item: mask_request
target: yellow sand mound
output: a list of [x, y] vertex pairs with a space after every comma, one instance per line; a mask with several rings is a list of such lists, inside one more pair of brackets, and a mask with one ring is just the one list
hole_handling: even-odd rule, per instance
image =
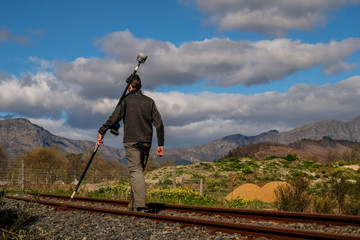
[[235, 189], [234, 191], [229, 194], [224, 198], [229, 201], [230, 201], [235, 198], [247, 199], [252, 200], [257, 200], [270, 203], [275, 201], [274, 196], [274, 191], [278, 186], [283, 185], [288, 183], [280, 181], [275, 181], [266, 184], [262, 187], [261, 188], [258, 186], [254, 184], [244, 184]]

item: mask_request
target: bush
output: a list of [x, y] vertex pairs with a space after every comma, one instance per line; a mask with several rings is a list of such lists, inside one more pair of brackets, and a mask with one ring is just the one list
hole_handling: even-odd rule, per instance
[[158, 188], [150, 190], [148, 193], [148, 198], [151, 199], [156, 202], [165, 203], [183, 204], [188, 205], [207, 205], [207, 206], [215, 204], [215, 200], [214, 200], [203, 195], [200, 195], [200, 193], [192, 189], [184, 188], [176, 187], [178, 188], [168, 189], [162, 189]]
[[319, 197], [315, 196], [313, 199], [313, 203], [314, 209], [316, 213], [322, 213], [331, 214], [335, 213], [335, 210], [337, 206], [337, 201], [327, 196], [325, 197]]
[[288, 161], [295, 161], [299, 159], [299, 157], [295, 154], [288, 154], [284, 159]]
[[239, 159], [235, 158], [226, 158], [228, 159], [223, 159], [218, 162], [217, 163], [218, 166], [221, 166], [221, 171], [237, 171], [243, 168], [244, 166]]
[[207, 187], [209, 192], [213, 192], [217, 191], [223, 186], [223, 182], [218, 180], [218, 179], [210, 177], [211, 178], [206, 178], [205, 183]]
[[289, 185], [282, 185], [278, 187], [275, 191], [276, 207], [277, 205], [278, 210], [287, 211], [304, 212], [309, 206], [311, 202], [311, 199], [306, 191], [309, 185], [308, 181], [303, 178], [294, 181]]
[[128, 179], [125, 179], [117, 181], [113, 187], [101, 188], [99, 190], [90, 192], [87, 195], [90, 197], [106, 198], [115, 199], [129, 199], [130, 197], [130, 186], [129, 181]]
[[351, 188], [353, 184], [348, 181], [347, 177], [343, 176], [341, 176], [340, 179], [335, 177], [331, 178], [328, 183], [329, 183], [330, 187], [331, 194], [337, 201], [339, 205], [339, 209], [343, 211], [345, 198], [351, 191]]
[[214, 170], [214, 168], [211, 164], [202, 162], [200, 162], [200, 166], [202, 166], [204, 170], [208, 171], [213, 170]]
[[227, 205], [231, 208], [243, 208], [253, 204], [254, 200], [244, 199], [242, 199], [237, 197], [235, 198], [230, 201], [226, 201]]
[[295, 154], [287, 154], [287, 156], [286, 157], [276, 156], [270, 156], [264, 159], [265, 160], [281, 159], [282, 159], [292, 162], [290, 161], [294, 161], [299, 160], [299, 157]]
[[358, 199], [351, 197], [347, 197], [344, 202], [343, 205], [343, 213], [347, 215], [360, 215], [360, 203], [359, 199]]

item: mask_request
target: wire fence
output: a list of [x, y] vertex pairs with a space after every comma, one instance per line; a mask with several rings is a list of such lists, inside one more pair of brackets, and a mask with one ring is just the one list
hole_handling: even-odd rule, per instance
[[[84, 169], [83, 167], [66, 168], [52, 167], [31, 167], [27, 166], [24, 160], [21, 159], [11, 160], [11, 163], [0, 163], [0, 188], [19, 190], [30, 190], [40, 188], [44, 188], [48, 185], [56, 186], [59, 188], [70, 188], [71, 185], [76, 185]], [[83, 181], [84, 184], [89, 183], [95, 184], [110, 181], [116, 181], [129, 177], [129, 172], [125, 169], [119, 169], [112, 166], [98, 168], [91, 166], [88, 170]]]
[[[27, 162], [22, 157], [5, 162], [0, 162], [0, 189], [25, 190], [48, 190], [52, 191], [57, 190], [70, 190], [75, 188], [85, 168], [86, 162], [78, 163], [74, 163], [70, 165], [49, 160], [41, 162]], [[94, 162], [88, 169], [84, 178], [81, 186], [87, 185], [101, 184], [112, 181], [114, 183], [121, 180], [130, 178], [128, 168], [121, 164], [107, 163], [99, 164], [98, 162]], [[152, 183], [146, 183], [152, 185], [157, 183], [159, 186], [169, 188], [174, 188], [178, 185], [184, 187], [196, 189], [202, 194], [204, 181], [201, 179], [185, 179], [181, 177], [181, 181], [177, 180], [176, 167], [177, 166], [173, 165], [172, 174], [172, 180], [168, 178], [168, 174], [162, 179], [156, 179], [152, 178]], [[145, 170], [145, 172], [151, 172], [151, 170]]]

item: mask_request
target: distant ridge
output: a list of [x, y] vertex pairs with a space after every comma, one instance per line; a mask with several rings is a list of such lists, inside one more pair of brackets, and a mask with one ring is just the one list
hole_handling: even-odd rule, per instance
[[222, 158], [232, 157], [241, 159], [242, 158], [248, 158], [260, 160], [275, 156], [280, 157], [287, 157], [288, 154], [297, 156], [302, 160], [310, 160], [324, 164], [325, 164], [330, 160], [334, 160], [340, 158], [343, 160], [344, 156], [349, 159], [358, 159], [359, 155], [354, 155], [353, 148], [356, 153], [360, 147], [360, 143], [347, 140], [335, 140], [328, 137], [323, 137], [321, 140], [304, 139], [288, 144], [266, 142], [254, 143], [238, 147]]
[[[192, 147], [173, 149], [165, 149], [165, 156], [162, 158], [156, 158], [157, 161], [174, 160], [176, 165], [205, 161], [211, 161], [219, 159], [238, 147], [253, 143], [270, 142], [284, 144], [288, 144], [305, 139], [319, 140], [326, 136], [336, 140], [344, 140], [356, 142], [360, 142], [360, 116], [358, 116], [346, 122], [328, 120], [304, 125], [295, 129], [281, 133], [275, 130], [268, 131], [255, 136], [245, 136], [241, 134], [230, 135], [210, 142], [202, 145]], [[95, 143], [90, 141], [80, 140], [72, 140], [54, 135], [40, 126], [31, 123], [28, 119], [19, 119], [0, 120], [0, 141], [8, 156], [12, 157], [38, 147], [45, 147], [57, 144], [65, 153], [84, 153], [92, 149]], [[104, 145], [99, 151], [109, 160], [115, 159], [126, 164], [125, 154], [124, 150], [114, 148]]]
[[268, 142], [288, 144], [305, 139], [321, 140], [325, 136], [329, 137], [336, 140], [346, 140], [356, 142], [360, 142], [360, 115], [346, 122], [331, 120], [327, 120], [310, 124], [307, 124], [289, 131], [279, 133], [276, 129], [253, 136], [246, 136], [239, 134], [232, 135], [201, 145], [193, 147], [167, 150], [167, 159], [174, 159], [177, 161], [184, 161], [186, 160], [190, 162], [211, 161], [218, 159], [229, 153], [229, 152], [238, 147], [253, 143]]
[[[96, 142], [94, 142], [83, 140], [73, 140], [54, 135], [42, 127], [32, 123], [28, 119], [18, 118], [17, 119], [1, 120], [0, 123], [0, 141], [8, 157], [14, 157], [19, 154], [21, 154], [33, 149], [41, 147], [48, 147], [52, 145], [57, 145], [64, 153], [85, 153], [92, 150]], [[104, 145], [99, 151], [109, 160], [115, 159], [121, 162], [125, 162], [125, 155], [124, 150], [112, 148]]]

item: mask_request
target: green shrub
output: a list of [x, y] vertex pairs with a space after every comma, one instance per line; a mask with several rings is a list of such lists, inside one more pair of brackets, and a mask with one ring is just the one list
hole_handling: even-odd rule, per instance
[[194, 173], [190, 175], [192, 176], [189, 178], [194, 179], [203, 179], [206, 177], [203, 175], [198, 173]]
[[212, 192], [217, 191], [223, 186], [223, 182], [218, 180], [214, 178], [207, 178], [206, 180], [205, 178], [205, 183], [207, 187], [208, 191]]
[[150, 199], [153, 201], [163, 203], [185, 204], [186, 205], [203, 205], [210, 206], [215, 204], [215, 200], [201, 194], [193, 189], [184, 188], [176, 187], [177, 188], [169, 189], [162, 189], [158, 188], [150, 190], [148, 193], [148, 199]]
[[221, 177], [221, 175], [220, 171], [215, 171], [214, 175], [213, 173], [212, 176], [212, 177], [217, 178]]
[[290, 172], [291, 178], [295, 180], [296, 179], [308, 177], [309, 176], [305, 173], [301, 171], [297, 170], [291, 170]]
[[168, 178], [167, 178], [163, 180], [161, 180], [159, 181], [159, 185], [167, 187], [168, 186], [172, 186], [173, 181]]
[[227, 201], [227, 203], [228, 207], [233, 208], [242, 208], [246, 207], [250, 205], [254, 202], [254, 200], [244, 199], [242, 199], [237, 197], [231, 200], [232, 201]]
[[104, 198], [117, 199], [129, 199], [130, 197], [130, 184], [128, 179], [125, 179], [117, 181], [113, 187], [100, 188], [100, 189], [96, 191], [92, 191], [87, 194], [87, 196], [92, 197]]
[[299, 157], [295, 154], [288, 154], [284, 159], [288, 161], [295, 161], [299, 159]]
[[277, 188], [274, 193], [275, 193], [276, 205], [279, 210], [285, 211], [289, 211], [304, 212], [309, 206], [311, 202], [311, 198], [309, 196], [306, 191], [308, 188], [309, 184], [307, 180], [303, 178], [294, 181], [289, 185], [282, 185]]
[[360, 215], [360, 200], [356, 198], [351, 197], [347, 197], [344, 202], [343, 205], [343, 213], [347, 215]]
[[330, 188], [330, 192], [332, 196], [336, 199], [339, 205], [339, 209], [342, 210], [344, 206], [345, 197], [346, 197], [351, 190], [352, 183], [349, 182], [347, 178], [342, 176], [340, 179], [335, 177], [332, 177], [328, 182]]
[[250, 167], [246, 167], [242, 169], [242, 172], [245, 174], [250, 174], [254, 172], [253, 169], [250, 168]]
[[184, 168], [180, 168], [176, 169], [176, 172], [177, 176], [182, 176], [183, 175], [185, 171]]
[[284, 159], [288, 161], [294, 161], [299, 160], [299, 157], [295, 154], [287, 154], [287, 156], [286, 157], [274, 156], [270, 156], [264, 159], [265, 160], [281, 159]]
[[202, 166], [204, 170], [209, 171], [210, 170], [214, 170], [214, 167], [210, 164], [208, 163], [200, 162], [200, 166]]
[[316, 213], [321, 213], [332, 214], [334, 213], [337, 206], [337, 201], [327, 196], [325, 197], [321, 197], [315, 196], [313, 199], [313, 203], [314, 209]]
[[244, 167], [244, 163], [243, 165], [240, 160], [236, 158], [225, 158], [227, 159], [223, 159], [217, 162], [217, 166], [219, 166], [222, 172], [223, 171], [237, 171]]

